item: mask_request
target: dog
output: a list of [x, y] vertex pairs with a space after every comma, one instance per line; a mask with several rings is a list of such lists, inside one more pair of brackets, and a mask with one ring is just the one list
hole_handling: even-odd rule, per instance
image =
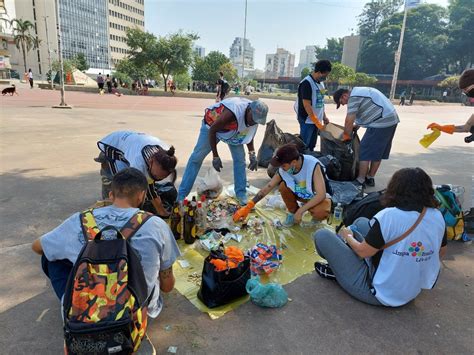
[[16, 86], [14, 84], [10, 87], [8, 87], [2, 90], [2, 95], [4, 96], [9, 93], [12, 97], [14, 94], [19, 95], [17, 91], [16, 90]]

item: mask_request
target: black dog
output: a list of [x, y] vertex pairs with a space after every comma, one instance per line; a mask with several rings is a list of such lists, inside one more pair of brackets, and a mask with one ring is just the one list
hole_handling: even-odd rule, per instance
[[16, 90], [16, 86], [14, 85], [10, 86], [12, 87], [8, 87], [2, 90], [2, 95], [4, 96], [9, 93], [12, 97], [14, 93], [15, 94], [19, 95], [17, 91]]

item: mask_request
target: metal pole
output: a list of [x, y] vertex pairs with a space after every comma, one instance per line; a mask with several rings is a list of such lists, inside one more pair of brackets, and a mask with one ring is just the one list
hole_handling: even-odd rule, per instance
[[244, 55], [245, 57], [245, 48], [246, 34], [246, 30], [247, 12], [247, 0], [245, 0], [245, 8], [244, 27], [244, 35], [242, 47], [242, 72], [241, 76], [242, 84], [243, 85], [244, 74], [245, 62]]
[[406, 21], [408, 9], [405, 5], [405, 8], [402, 26], [399, 44], [398, 48], [395, 54], [395, 66], [392, 80], [390, 94], [389, 96], [390, 100], [393, 100], [395, 95], [397, 81], [399, 69], [401, 55], [403, 43], [404, 35], [406, 25]]
[[63, 76], [64, 70], [62, 54], [61, 41], [60, 25], [59, 6], [59, 0], [55, 0], [56, 10], [56, 19], [57, 27], [58, 49], [58, 59], [60, 67], [60, 71], [59, 76], [60, 83], [61, 97], [61, 101], [59, 106], [68, 106], [65, 101], [65, 95], [64, 80]]
[[49, 36], [48, 32], [47, 19], [49, 16], [43, 16], [45, 23], [45, 27], [47, 43], [48, 54], [49, 70], [50, 75], [51, 79], [50, 84], [51, 89], [53, 89], [53, 83], [52, 72], [51, 57], [51, 53], [49, 41]]

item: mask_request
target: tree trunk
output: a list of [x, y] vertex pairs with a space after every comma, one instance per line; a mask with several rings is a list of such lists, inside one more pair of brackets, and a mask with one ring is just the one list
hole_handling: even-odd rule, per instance
[[167, 91], [167, 76], [166, 78], [164, 74], [162, 74], [162, 75], [164, 82], [164, 89], [166, 93]]
[[28, 70], [27, 68], [26, 55], [26, 50], [25, 45], [26, 44], [22, 43], [22, 49], [24, 64], [25, 72], [29, 71]]

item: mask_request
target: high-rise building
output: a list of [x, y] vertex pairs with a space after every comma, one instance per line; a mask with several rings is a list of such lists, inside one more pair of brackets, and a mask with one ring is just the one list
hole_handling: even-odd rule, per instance
[[126, 30], [129, 28], [137, 28], [145, 31], [144, 12], [144, 0], [108, 0], [108, 16], [109, 38], [109, 45], [111, 56], [111, 66], [114, 67], [117, 62], [127, 56], [128, 52], [128, 47], [126, 44]]
[[13, 39], [13, 35], [12, 28], [9, 22], [11, 19], [15, 18], [15, 10], [13, 0], [0, 0], [0, 79], [10, 79], [11, 60], [12, 52], [15, 48], [15, 44]]
[[304, 49], [300, 50], [300, 54], [299, 63], [297, 67], [295, 67], [295, 71], [294, 75], [296, 76], [300, 76], [301, 75], [301, 71], [305, 68], [312, 68], [314, 63], [317, 61], [316, 54], [316, 49], [314, 45], [308, 45]]
[[362, 44], [362, 40], [360, 35], [352, 35], [348, 36], [344, 37], [343, 51], [342, 56], [341, 63], [350, 67], [356, 70], [360, 49]]
[[295, 55], [286, 50], [282, 48], [277, 48], [276, 54], [266, 54], [265, 71], [266, 78], [290, 77], [294, 77], [294, 71]]
[[254, 49], [251, 45], [249, 40], [247, 39], [244, 40], [242, 37], [236, 37], [233, 43], [230, 48], [229, 57], [231, 62], [237, 70], [239, 76], [246, 75], [254, 71]]
[[[61, 29], [61, 40], [62, 52], [64, 59], [71, 59], [80, 53], [84, 54], [90, 67], [103, 71], [113, 68], [118, 61], [126, 57], [128, 53], [128, 48], [125, 42], [127, 28], [138, 28], [144, 31], [144, 0], [58, 0]], [[26, 58], [28, 68], [32, 68], [35, 78], [44, 79], [49, 68], [49, 55], [53, 62], [57, 57], [57, 49], [58, 39], [56, 25], [56, 1], [50, 0], [4, 0], [4, 2], [13, 1], [16, 14], [15, 18], [32, 21], [34, 28], [31, 33], [41, 41], [38, 49], [29, 51]], [[12, 67], [22, 73], [24, 69], [22, 54], [17, 49], [11, 60]]]
[[205, 48], [201, 46], [193, 44], [192, 49], [193, 47], [193, 53], [199, 57], [202, 58], [206, 57], [205, 56]]

